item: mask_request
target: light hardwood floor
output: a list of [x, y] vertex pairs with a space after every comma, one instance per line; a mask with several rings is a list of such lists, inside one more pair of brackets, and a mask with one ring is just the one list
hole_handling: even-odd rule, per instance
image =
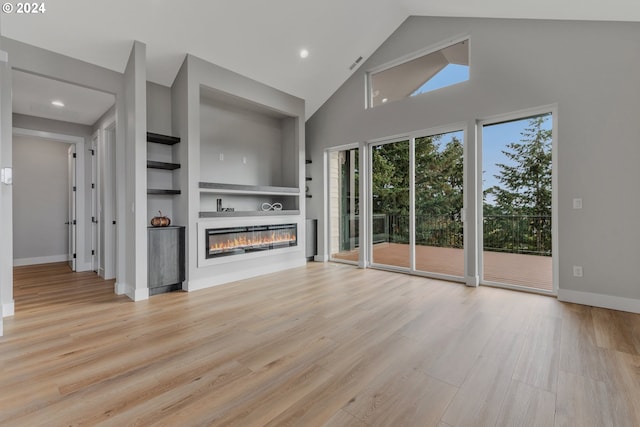
[[113, 283], [99, 280], [93, 273], [70, 274], [63, 264], [15, 268], [16, 317], [5, 319], [5, 336], [0, 339], [0, 426], [132, 425], [201, 426], [490, 426], [640, 426], [640, 315], [560, 303], [551, 297], [491, 288], [468, 288], [463, 285], [375, 270], [360, 270], [347, 265], [312, 263], [305, 267], [196, 292], [162, 294], [136, 304], [113, 294]]

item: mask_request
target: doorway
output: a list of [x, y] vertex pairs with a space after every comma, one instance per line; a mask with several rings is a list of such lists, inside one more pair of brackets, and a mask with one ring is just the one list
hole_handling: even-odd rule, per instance
[[14, 266], [65, 261], [75, 271], [78, 267], [76, 254], [85, 248], [83, 228], [86, 218], [81, 210], [76, 211], [76, 206], [84, 206], [84, 159], [83, 150], [76, 147], [84, 145], [84, 139], [76, 136], [18, 128], [13, 128], [14, 160], [14, 200], [13, 204], [14, 218]]
[[358, 264], [360, 257], [360, 197], [359, 150], [357, 146], [344, 149], [332, 150], [328, 152], [329, 180], [329, 228], [330, 232], [329, 241], [329, 250], [330, 260], [354, 264]]
[[546, 111], [538, 114], [503, 118], [480, 123], [482, 171], [481, 235], [481, 283], [489, 285], [520, 288], [545, 293], [555, 293], [554, 276], [554, 190], [554, 113]]

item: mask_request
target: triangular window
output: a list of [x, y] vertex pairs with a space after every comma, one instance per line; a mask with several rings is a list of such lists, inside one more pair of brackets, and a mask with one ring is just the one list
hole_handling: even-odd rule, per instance
[[421, 53], [400, 63], [395, 62], [378, 71], [369, 72], [369, 106], [373, 107], [417, 95], [444, 87], [463, 82], [469, 79], [469, 40], [467, 39], [441, 49], [427, 53]]

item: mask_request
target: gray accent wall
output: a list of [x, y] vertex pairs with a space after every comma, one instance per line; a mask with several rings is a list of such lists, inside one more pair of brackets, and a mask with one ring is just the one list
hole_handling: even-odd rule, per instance
[[[640, 254], [640, 230], [637, 226], [636, 214], [640, 209], [639, 181], [640, 136], [640, 50], [640, 29], [636, 23], [520, 20], [499, 19], [410, 17], [398, 29], [307, 122], [307, 151], [313, 160], [311, 190], [313, 194], [322, 194], [324, 176], [322, 159], [326, 148], [371, 140], [460, 122], [467, 123], [468, 158], [466, 164], [469, 189], [477, 184], [474, 161], [475, 120], [548, 105], [557, 105], [557, 119], [558, 229], [559, 295], [592, 295], [599, 305], [606, 306], [606, 301], [630, 301], [637, 311], [640, 306], [640, 279], [636, 269]], [[365, 110], [365, 72], [395, 59], [464, 35], [470, 36], [470, 81], [422, 95]], [[307, 202], [307, 217], [321, 219], [319, 233], [323, 233], [324, 205], [321, 196]], [[585, 277], [577, 278], [572, 276], [572, 265], [583, 265]], [[572, 210], [572, 198], [583, 198], [583, 210]], [[476, 197], [467, 191], [466, 201], [468, 211]], [[323, 239], [319, 239], [319, 254], [325, 250]], [[472, 264], [467, 276], [477, 274]]]

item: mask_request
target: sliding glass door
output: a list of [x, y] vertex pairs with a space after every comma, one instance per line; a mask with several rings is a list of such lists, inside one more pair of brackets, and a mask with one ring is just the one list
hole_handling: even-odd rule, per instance
[[482, 167], [483, 175], [482, 206], [483, 244], [482, 259], [483, 283], [521, 287], [547, 292], [553, 292], [552, 203], [552, 160], [553, 118], [551, 113], [482, 125]]
[[372, 144], [370, 164], [371, 214], [370, 219], [371, 265], [441, 277], [462, 278], [464, 274], [463, 225], [461, 215], [463, 204], [463, 131], [414, 135], [403, 139]]
[[370, 182], [371, 194], [371, 232], [370, 239], [372, 244], [371, 257], [371, 263], [376, 264], [407, 269], [411, 267], [410, 233], [410, 214], [411, 210], [410, 197], [410, 140], [405, 140], [381, 143], [371, 146], [371, 178]]
[[464, 135], [462, 131], [440, 134], [415, 138], [415, 270], [425, 272], [458, 277], [464, 277], [463, 226], [461, 215], [463, 205], [463, 143]]

